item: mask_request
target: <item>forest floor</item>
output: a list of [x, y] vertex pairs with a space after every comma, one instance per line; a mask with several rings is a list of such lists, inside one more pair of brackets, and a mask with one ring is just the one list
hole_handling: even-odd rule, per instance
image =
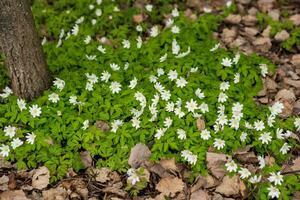
[[[102, 199], [109, 199], [113, 200], [122, 199], [151, 199], [160, 200], [168, 196], [169, 199], [216, 200], [248, 199], [256, 195], [251, 194], [244, 183], [238, 176], [229, 179], [225, 174], [224, 165], [226, 161], [226, 154], [208, 152], [206, 158], [210, 172], [208, 176], [199, 176], [192, 184], [188, 183], [189, 171], [187, 167], [181, 164], [177, 164], [173, 159], [162, 160], [158, 163], [153, 163], [148, 160], [150, 151], [146, 146], [140, 145], [133, 148], [129, 159], [131, 163], [138, 163], [149, 172], [147, 188], [139, 192], [138, 196], [132, 197], [125, 189], [127, 175], [118, 173], [105, 168], [97, 169], [93, 168], [93, 161], [88, 153], [82, 153], [82, 159], [87, 169], [77, 174], [71, 169], [65, 179], [53, 185], [49, 185], [49, 172], [42, 167], [31, 171], [18, 171], [9, 163], [0, 160], [0, 190], [4, 191], [0, 196], [0, 200], [23, 199], [52, 199], [87, 199], [91, 200]], [[221, 43], [221, 47], [230, 49], [236, 48], [247, 54], [256, 53], [269, 59], [277, 66], [275, 73], [264, 78], [264, 88], [255, 99], [258, 104], [271, 104], [275, 101], [281, 100], [285, 107], [281, 117], [287, 117], [300, 114], [300, 46], [293, 47], [292, 51], [286, 51], [280, 44], [292, 36], [284, 29], [275, 35], [271, 35], [271, 26], [262, 27], [258, 22], [256, 15], [258, 11], [264, 12], [276, 22], [280, 22], [287, 11], [292, 15], [290, 18], [296, 26], [300, 26], [300, 1], [291, 1], [281, 6], [273, 0], [261, 0], [257, 1], [243, 0], [237, 0], [238, 12], [227, 17], [214, 35]], [[212, 7], [212, 12], [218, 14], [218, 9], [226, 2], [220, 1], [212, 1], [208, 5], [205, 1], [187, 0], [185, 15], [193, 20], [203, 13], [204, 6]], [[300, 149], [292, 149], [290, 153], [292, 159], [282, 167], [281, 173], [299, 173], [300, 167]], [[250, 148], [241, 149], [234, 154], [235, 158], [249, 168], [254, 167], [251, 163], [257, 163], [257, 158]], [[300, 200], [300, 191], [294, 194], [292, 200]], [[33, 187], [33, 185], [44, 185], [48, 186], [40, 190]], [[272, 164], [274, 158], [270, 156], [264, 160], [268, 163]], [[299, 133], [295, 133], [293, 137], [300, 142]]]

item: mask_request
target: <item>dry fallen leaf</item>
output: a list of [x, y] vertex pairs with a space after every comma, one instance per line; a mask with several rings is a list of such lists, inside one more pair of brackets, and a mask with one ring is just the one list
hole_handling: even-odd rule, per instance
[[95, 124], [98, 129], [103, 132], [108, 132], [110, 129], [110, 127], [108, 123], [104, 121], [98, 120], [97, 120]]
[[139, 167], [146, 161], [150, 158], [151, 152], [148, 147], [144, 144], [138, 143], [140, 144], [136, 144], [131, 150], [130, 156], [128, 162], [129, 165], [134, 168], [138, 168]]
[[56, 187], [58, 188], [52, 188], [48, 190], [42, 192], [43, 196], [43, 199], [46, 200], [60, 200], [60, 199], [62, 200], [67, 199], [68, 195], [67, 191], [64, 188], [60, 187]]
[[104, 183], [110, 180], [110, 177], [109, 177], [111, 170], [107, 168], [102, 168], [98, 169], [92, 169], [88, 170], [88, 173], [93, 176], [94, 176], [96, 181], [99, 182]]
[[32, 179], [32, 187], [40, 190], [46, 188], [48, 186], [50, 177], [50, 172], [47, 167], [44, 166], [39, 168], [35, 170], [34, 169], [34, 173]]
[[119, 196], [124, 197], [126, 196], [126, 191], [125, 193], [123, 189], [121, 189], [123, 185], [122, 182], [117, 182], [119, 183], [116, 183], [111, 186], [107, 186], [106, 188], [102, 189], [102, 192], [115, 194]]
[[30, 200], [30, 199], [26, 197], [25, 193], [21, 190], [14, 190], [12, 191], [6, 191], [2, 193], [1, 192], [0, 199], [3, 200]]
[[226, 176], [224, 177], [221, 184], [217, 187], [215, 191], [219, 193], [228, 197], [229, 196], [239, 196], [242, 192], [244, 193], [245, 188], [246, 188], [244, 184], [237, 175], [236, 175], [232, 177]]
[[5, 175], [4, 174], [1, 178], [0, 176], [0, 191], [4, 191], [8, 190], [8, 187], [9, 177]]
[[224, 154], [209, 152], [206, 153], [206, 158], [207, 166], [208, 168], [215, 177], [219, 179], [223, 177], [226, 173], [224, 166], [227, 161], [227, 156]]
[[198, 190], [206, 188], [204, 189], [206, 189], [214, 187], [219, 184], [219, 181], [218, 181], [213, 177], [211, 175], [207, 174], [206, 176], [201, 176], [201, 175], [197, 177], [197, 178], [194, 185], [192, 186], [191, 191], [192, 193]]
[[85, 167], [86, 168], [91, 167], [93, 162], [92, 158], [89, 151], [81, 151], [80, 153], [80, 157], [82, 162]]
[[205, 121], [203, 119], [199, 118], [198, 118], [196, 122], [197, 129], [200, 131], [204, 130], [205, 128]]
[[179, 192], [183, 191], [184, 185], [183, 181], [180, 179], [176, 177], [169, 177], [162, 178], [156, 186], [156, 190], [157, 190], [162, 193], [169, 196], [169, 195], [173, 196], [174, 195], [178, 192]]
[[160, 162], [160, 164], [165, 170], [178, 171], [178, 169], [175, 162], [175, 158], [170, 158], [172, 159], [162, 159]]
[[207, 191], [202, 190], [198, 190], [194, 192], [193, 191], [191, 195], [190, 200], [211, 200], [211, 198], [208, 194]]

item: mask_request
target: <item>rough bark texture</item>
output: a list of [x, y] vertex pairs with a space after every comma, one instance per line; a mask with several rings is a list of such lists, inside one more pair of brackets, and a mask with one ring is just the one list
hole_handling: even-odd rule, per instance
[[30, 6], [30, 1], [26, 0], [0, 0], [0, 46], [5, 56], [5, 64], [8, 69], [11, 80], [11, 86], [15, 94], [16, 95], [26, 99], [30, 100], [38, 96], [46, 89], [50, 86], [51, 82], [50, 75], [47, 68], [40, 41], [37, 33], [35, 30], [34, 21]]

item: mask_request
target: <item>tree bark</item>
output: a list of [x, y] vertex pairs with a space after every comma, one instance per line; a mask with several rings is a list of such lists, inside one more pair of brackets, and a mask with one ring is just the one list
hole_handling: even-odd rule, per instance
[[42, 49], [41, 43], [35, 28], [33, 16], [32, 14], [29, 0], [0, 0], [0, 46], [5, 56], [5, 65], [8, 69], [11, 80], [11, 85], [12, 89], [16, 95], [27, 100], [31, 100], [38, 96], [51, 85], [51, 81], [50, 74], [47, 68], [46, 63]]

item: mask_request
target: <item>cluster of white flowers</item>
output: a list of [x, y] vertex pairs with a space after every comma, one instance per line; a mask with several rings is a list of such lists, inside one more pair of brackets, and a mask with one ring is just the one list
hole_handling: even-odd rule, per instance
[[85, 74], [88, 80], [86, 84], [86, 88], [84, 88], [88, 91], [93, 91], [93, 88], [94, 84], [98, 83], [98, 78], [95, 74], [91, 74], [87, 73]]
[[[12, 140], [9, 147], [9, 145], [4, 145], [3, 143], [1, 147], [0, 145], [0, 155], [4, 157], [5, 157], [9, 156], [10, 150], [10, 146], [11, 146], [12, 150], [13, 148], [14, 150], [22, 145], [23, 145], [24, 141], [19, 138], [13, 138], [15, 137], [17, 132], [17, 128], [13, 126], [9, 125], [7, 126], [5, 126], [3, 130], [4, 131], [4, 135], [12, 139]], [[25, 137], [26, 138], [26, 142], [30, 144], [34, 144], [35, 139], [36, 135], [33, 133], [27, 133]]]
[[127, 181], [128, 180], [132, 186], [141, 181], [140, 180], [140, 179], [134, 168], [129, 168], [127, 172], [128, 177]]
[[189, 164], [194, 165], [196, 164], [197, 160], [197, 155], [194, 155], [191, 151], [187, 150], [183, 150], [181, 153], [181, 155]]
[[8, 97], [12, 94], [13, 94], [13, 92], [7, 85], [3, 90], [1, 94], [0, 92], [0, 97], [4, 98], [4, 99]]
[[157, 118], [158, 111], [157, 106], [158, 103], [160, 98], [157, 92], [154, 96], [155, 97], [151, 100], [152, 102], [153, 103], [149, 106], [149, 110], [152, 116], [150, 116], [152, 117], [148, 120], [152, 122], [156, 120]]
[[231, 128], [234, 128], [235, 130], [239, 129], [239, 127], [240, 121], [243, 116], [242, 109], [243, 111], [243, 105], [238, 102], [234, 104], [233, 103], [232, 112], [232, 118], [230, 120], [230, 124]]

